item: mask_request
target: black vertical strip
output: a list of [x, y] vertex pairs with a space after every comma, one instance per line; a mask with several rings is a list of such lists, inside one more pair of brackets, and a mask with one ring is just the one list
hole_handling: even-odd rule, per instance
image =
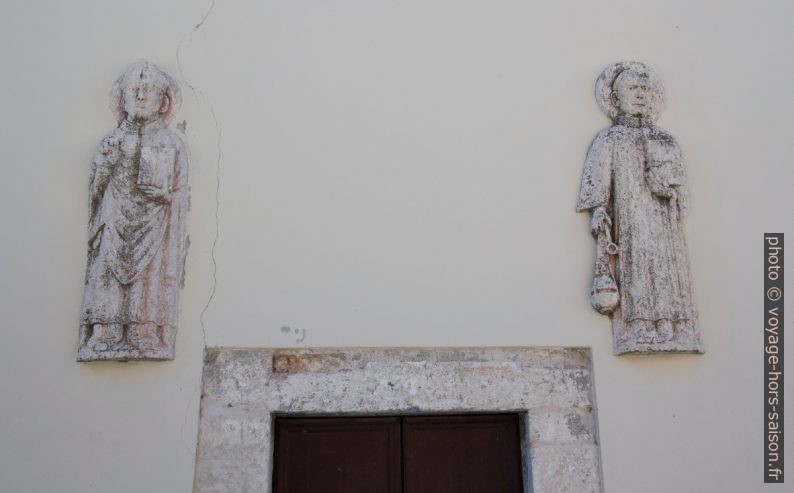
[[400, 416], [399, 427], [400, 425], [400, 457], [401, 479], [401, 492], [405, 493], [406, 484], [405, 471], [405, 459], [406, 461], [405, 452], [405, 435], [404, 430], [405, 428], [404, 424], [405, 418]]
[[784, 454], [784, 323], [784, 233], [764, 233], [764, 240], [764, 410], [764, 483], [784, 483]]

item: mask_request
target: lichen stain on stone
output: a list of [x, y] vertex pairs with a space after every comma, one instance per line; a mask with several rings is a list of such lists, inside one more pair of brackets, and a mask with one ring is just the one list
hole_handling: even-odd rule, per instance
[[303, 370], [305, 367], [299, 357], [293, 354], [275, 354], [273, 358], [272, 368], [274, 373], [296, 373]]
[[490, 365], [486, 365], [470, 367], [463, 367], [459, 369], [459, 372], [463, 374], [480, 375], [485, 375], [496, 374], [501, 377], [506, 378], [511, 376], [515, 373], [516, 369], [514, 366], [507, 364], [492, 364]]
[[572, 413], [565, 416], [567, 426], [572, 436], [579, 438], [583, 436], [588, 436], [590, 432], [587, 426], [583, 421], [581, 415]]
[[589, 393], [591, 386], [591, 379], [589, 371], [576, 371], [572, 378], [576, 385], [578, 391], [585, 393]]
[[294, 373], [298, 372], [321, 373], [330, 373], [342, 371], [348, 371], [353, 368], [360, 368], [365, 363], [351, 358], [347, 354], [322, 352], [314, 353], [308, 353], [297, 350], [293, 351], [283, 350], [274, 354], [273, 359], [273, 369], [275, 373]]
[[221, 351], [217, 349], [208, 349], [205, 351], [205, 355], [204, 359], [205, 365], [209, 365], [215, 363], [221, 353]]

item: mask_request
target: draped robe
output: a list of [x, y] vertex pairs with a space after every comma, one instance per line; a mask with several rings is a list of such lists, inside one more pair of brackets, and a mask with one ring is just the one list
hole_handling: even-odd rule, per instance
[[[140, 126], [125, 120], [104, 139], [92, 162], [90, 188], [89, 253], [81, 315], [81, 325], [151, 323], [176, 327], [178, 312], [178, 297], [184, 271], [185, 245], [185, 220], [187, 208], [187, 158], [184, 145], [179, 137], [158, 120]], [[170, 202], [147, 197], [141, 190], [141, 183], [151, 185], [152, 181], [170, 193]]]
[[[620, 294], [620, 307], [613, 317], [620, 317], [624, 325], [639, 319], [650, 321], [668, 320], [676, 322], [696, 319], [684, 234], [680, 218], [686, 211], [688, 203], [688, 193], [680, 149], [674, 138], [663, 129], [653, 126], [643, 126], [639, 120], [628, 119], [600, 132], [592, 142], [586, 158], [576, 211], [592, 210], [603, 205], [613, 220], [613, 238], [619, 248], [616, 273]], [[653, 193], [648, 173], [660, 173], [665, 185], [675, 190], [676, 198], [672, 200]]]

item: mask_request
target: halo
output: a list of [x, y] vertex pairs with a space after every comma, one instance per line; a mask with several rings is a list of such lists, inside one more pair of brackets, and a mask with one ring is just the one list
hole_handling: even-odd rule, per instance
[[127, 78], [137, 76], [143, 71], [152, 72], [155, 85], [163, 91], [169, 101], [169, 107], [163, 114], [163, 119], [167, 125], [181, 106], [181, 91], [177, 82], [169, 75], [154, 64], [144, 59], [137, 61], [130, 65], [120, 77], [115, 81], [110, 92], [109, 99], [109, 107], [119, 123], [126, 118], [126, 113], [123, 108], [122, 98], [125, 82]]
[[650, 119], [654, 121], [659, 117], [664, 105], [664, 89], [660, 79], [657, 74], [643, 63], [634, 61], [625, 61], [615, 63], [605, 68], [596, 80], [595, 89], [595, 97], [598, 104], [607, 116], [614, 121], [619, 116], [620, 112], [612, 97], [614, 82], [621, 73], [627, 70], [634, 70], [648, 74], [652, 89], [652, 103], [650, 109]]

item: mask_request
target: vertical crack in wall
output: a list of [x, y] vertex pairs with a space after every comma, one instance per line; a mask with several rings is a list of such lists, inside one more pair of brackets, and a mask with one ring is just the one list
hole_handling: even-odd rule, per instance
[[207, 11], [198, 24], [195, 25], [194, 29], [189, 33], [191, 34], [195, 31], [199, 29], [205, 22], [211, 13], [215, 6], [215, 0], [213, 0], [210, 6]]
[[181, 61], [181, 52], [186, 41], [192, 41], [192, 35], [204, 25], [215, 6], [215, 0], [213, 0], [203, 17], [190, 31], [183, 36], [178, 45], [176, 55], [177, 65], [181, 78], [190, 89], [197, 101], [206, 105], [210, 112], [215, 128], [217, 140], [216, 175], [215, 204], [215, 233], [212, 244], [210, 254], [212, 265], [212, 283], [209, 296], [200, 314], [200, 323], [203, 339], [203, 346], [207, 348], [207, 334], [205, 322], [205, 315], [216, 294], [217, 284], [217, 268], [216, 249], [219, 238], [220, 182], [221, 178], [222, 138], [222, 129], [217, 117], [213, 106], [201, 90], [194, 86], [185, 75]]
[[[201, 90], [192, 84], [185, 75], [182, 65], [181, 54], [186, 42], [192, 41], [192, 37], [205, 23], [215, 7], [215, 0], [212, 0], [211, 4], [199, 22], [183, 36], [177, 47], [176, 56], [177, 67], [181, 78], [193, 94], [199, 105], [204, 104], [209, 109], [215, 129], [217, 153], [216, 158], [216, 174], [214, 222], [215, 232], [210, 251], [210, 256], [212, 264], [212, 281], [210, 293], [199, 317], [202, 334], [203, 348], [207, 348], [207, 333], [205, 323], [205, 315], [215, 296], [217, 285], [217, 269], [216, 248], [218, 243], [220, 231], [219, 224], [222, 147], [222, 128], [216, 114], [213, 106]], [[189, 398], [184, 417], [183, 425], [180, 431], [180, 438], [183, 445], [188, 452], [193, 454], [195, 462], [195, 453], [185, 441], [184, 436], [184, 428], [187, 423], [188, 417], [191, 410], [194, 397], [200, 393], [201, 387], [201, 380]], [[198, 443], [198, 429], [196, 429], [196, 443]], [[202, 362], [204, 357], [202, 352]]]

